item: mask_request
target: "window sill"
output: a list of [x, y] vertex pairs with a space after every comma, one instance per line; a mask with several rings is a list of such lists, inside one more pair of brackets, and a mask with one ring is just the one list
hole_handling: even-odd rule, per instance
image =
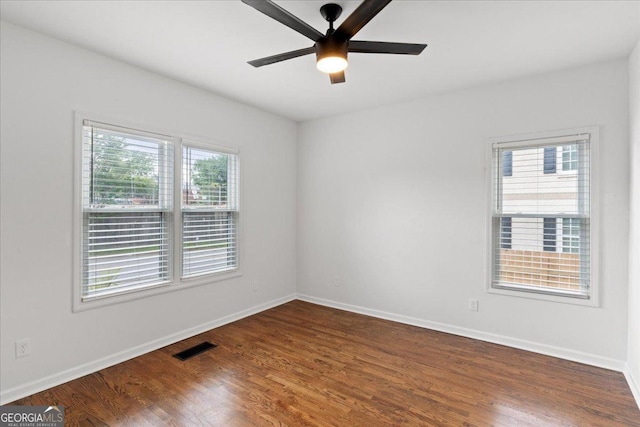
[[486, 289], [487, 293], [508, 296], [531, 299], [582, 306], [591, 307], [599, 307], [599, 304], [596, 298], [592, 295], [591, 298], [584, 298], [568, 296], [557, 294], [559, 295], [540, 293], [533, 291], [511, 289], [497, 288], [490, 286]]
[[74, 297], [72, 312], [81, 312], [101, 307], [123, 303], [153, 296], [219, 282], [234, 279], [242, 276], [242, 272], [237, 268], [223, 271], [223, 272], [213, 273], [183, 279], [177, 282], [171, 282], [165, 283], [151, 287], [145, 287], [128, 291], [113, 295], [107, 295], [90, 299], [86, 301], [82, 301], [80, 296]]

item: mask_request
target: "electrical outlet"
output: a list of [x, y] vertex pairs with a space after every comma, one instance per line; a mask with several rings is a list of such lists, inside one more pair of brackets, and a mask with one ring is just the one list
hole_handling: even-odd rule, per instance
[[479, 304], [477, 299], [470, 298], [468, 301], [468, 309], [471, 311], [476, 311], [476, 313], [479, 309]]
[[16, 358], [21, 358], [27, 356], [31, 353], [31, 343], [30, 338], [24, 338], [26, 339], [19, 340], [15, 342], [15, 348]]
[[334, 286], [336, 287], [340, 287], [341, 285], [341, 281], [339, 276], [336, 276], [334, 279]]
[[257, 279], [256, 281], [255, 279], [253, 282], [253, 289], [252, 287], [253, 292], [258, 292], [259, 288]]

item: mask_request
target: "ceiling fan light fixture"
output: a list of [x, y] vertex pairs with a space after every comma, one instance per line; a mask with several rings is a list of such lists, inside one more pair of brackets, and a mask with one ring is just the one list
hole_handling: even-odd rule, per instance
[[346, 58], [339, 56], [327, 56], [317, 60], [317, 69], [325, 73], [330, 74], [342, 71], [346, 69], [348, 65]]
[[316, 49], [317, 64], [317, 68], [324, 73], [331, 74], [342, 71], [347, 68], [348, 64], [347, 60], [348, 44], [347, 42], [337, 42], [328, 36], [327, 38], [318, 40], [315, 45]]

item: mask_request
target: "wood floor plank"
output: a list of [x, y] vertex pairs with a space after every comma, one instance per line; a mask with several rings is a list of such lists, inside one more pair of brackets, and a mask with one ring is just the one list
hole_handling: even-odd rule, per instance
[[[365, 427], [405, 425], [416, 426], [640, 426], [640, 413], [622, 374], [616, 372], [498, 345], [324, 307], [300, 301], [294, 301], [14, 402], [23, 405], [64, 405], [67, 426], [361, 426]], [[219, 346], [185, 361], [171, 356], [205, 340]]]

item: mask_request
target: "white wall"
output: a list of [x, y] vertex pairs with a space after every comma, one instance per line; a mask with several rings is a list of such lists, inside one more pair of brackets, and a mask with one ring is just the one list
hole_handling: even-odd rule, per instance
[[[630, 121], [631, 169], [630, 192], [631, 198], [630, 202], [629, 289], [628, 347], [627, 360], [627, 377], [640, 407], [640, 40], [629, 58], [629, 86]], [[639, 14], [639, 27], [640, 25], [640, 12]]]
[[[628, 196], [628, 61], [622, 60], [521, 79], [341, 116], [306, 122], [299, 127], [298, 168], [298, 294], [310, 300], [509, 344], [622, 370], [627, 356]], [[601, 227], [600, 246], [601, 308], [595, 308], [486, 293], [487, 247], [486, 216], [488, 196], [485, 176], [487, 140], [492, 137], [562, 129], [600, 124]], [[467, 311], [467, 298], [479, 298], [480, 312]]]
[[[3, 402], [113, 362], [181, 337], [185, 333], [279, 303], [295, 295], [296, 149], [297, 127], [295, 123], [219, 97], [3, 22], [1, 30], [1, 229], [0, 323], [1, 327], [0, 382]], [[73, 112], [77, 109], [209, 138], [241, 148], [243, 204], [241, 214], [244, 230], [242, 267], [244, 275], [239, 278], [74, 314], [71, 310], [72, 272], [72, 232]], [[14, 358], [14, 341], [28, 337], [32, 339], [32, 355], [21, 359]], [[258, 280], [259, 292], [252, 292], [252, 283]]]
[[[5, 402], [174, 339], [288, 299], [296, 292], [296, 244], [299, 293], [312, 299], [514, 344], [615, 368], [627, 361], [628, 374], [640, 380], [640, 279], [640, 262], [627, 262], [629, 196], [628, 139], [628, 74], [630, 70], [633, 150], [631, 261], [640, 257], [639, 143], [638, 46], [629, 63], [618, 61], [493, 85], [302, 124], [294, 123], [3, 22], [1, 32], [0, 221], [0, 401]], [[219, 140], [240, 147], [243, 170], [244, 275], [237, 279], [74, 314], [71, 310], [73, 110], [88, 111]], [[601, 241], [601, 308], [582, 307], [485, 293], [486, 263], [486, 216], [485, 154], [487, 137], [583, 126], [601, 124], [602, 229]], [[14, 359], [14, 341], [30, 336], [34, 353], [24, 359]], [[480, 298], [480, 312], [467, 311], [467, 298]], [[627, 270], [632, 274], [627, 335]], [[253, 281], [259, 280], [259, 292], [252, 292]], [[298, 238], [296, 243], [296, 173]]]

